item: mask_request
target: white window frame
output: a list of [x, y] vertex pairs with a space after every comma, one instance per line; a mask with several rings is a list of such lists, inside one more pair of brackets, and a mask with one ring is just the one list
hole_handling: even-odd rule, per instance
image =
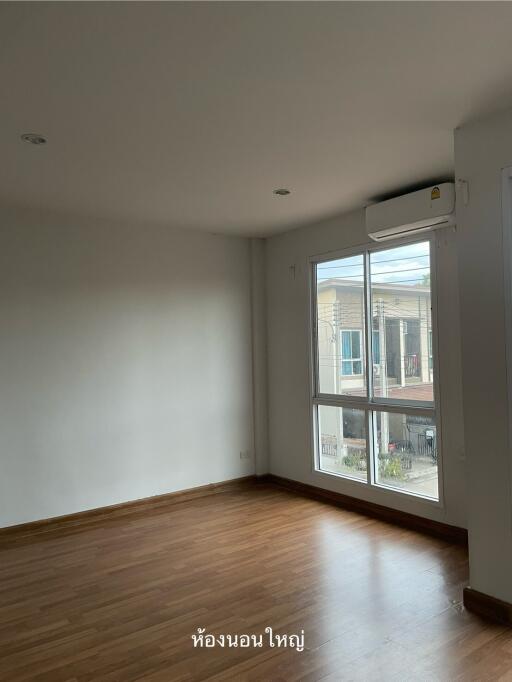
[[[418, 502], [437, 507], [443, 507], [443, 471], [441, 411], [439, 389], [438, 334], [437, 295], [436, 232], [415, 237], [364, 245], [330, 252], [310, 257], [310, 346], [312, 437], [313, 441], [313, 471], [369, 488], [376, 488], [394, 498], [416, 498]], [[398, 247], [423, 242], [429, 242], [430, 256], [430, 277], [433, 375], [434, 402], [412, 401], [373, 396], [373, 356], [372, 352], [373, 332], [373, 324], [371, 304], [370, 254]], [[317, 323], [317, 291], [316, 266], [321, 263], [362, 254], [364, 261], [364, 305], [365, 325], [363, 339], [366, 347], [363, 359], [366, 387], [366, 396], [321, 393], [319, 389], [319, 377]], [[373, 422], [374, 413], [380, 411], [431, 417], [436, 425], [436, 437], [438, 476], [438, 500], [409, 491], [388, 486], [378, 482], [375, 470], [375, 450]], [[320, 467], [319, 426], [318, 408], [322, 405], [365, 410], [367, 441], [367, 481], [345, 475], [329, 472]]]

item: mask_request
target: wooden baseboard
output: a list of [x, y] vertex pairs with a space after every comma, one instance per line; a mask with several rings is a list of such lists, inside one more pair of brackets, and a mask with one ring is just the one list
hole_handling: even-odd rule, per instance
[[468, 538], [466, 529], [454, 526], [390, 508], [346, 495], [271, 474], [258, 477], [258, 480], [266, 482], [309, 497], [329, 502], [336, 505], [365, 515], [441, 538], [449, 542], [467, 546]]
[[512, 626], [512, 604], [475, 590], [470, 587], [466, 587], [463, 591], [463, 602], [466, 609], [485, 618], [505, 625]]
[[331, 503], [346, 509], [388, 522], [432, 535], [457, 544], [467, 545], [467, 530], [396, 510], [380, 505], [271, 474], [260, 476], [250, 476], [122, 503], [57, 517], [30, 522], [0, 529], [0, 545], [59, 531], [69, 531], [133, 514], [162, 509], [174, 504], [218, 493], [244, 489], [256, 482], [270, 484], [299, 494]]
[[156, 510], [178, 503], [219, 493], [243, 489], [253, 485], [257, 480], [255, 474], [244, 477], [183, 490], [102, 507], [61, 516], [0, 528], [0, 545], [6, 542], [12, 542], [52, 532], [73, 529], [124, 516], [137, 513]]

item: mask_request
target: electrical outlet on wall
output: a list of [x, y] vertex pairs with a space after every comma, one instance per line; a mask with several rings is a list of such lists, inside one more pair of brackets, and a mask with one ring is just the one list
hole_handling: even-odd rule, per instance
[[252, 451], [250, 450], [243, 450], [245, 451], [240, 451], [239, 455], [241, 460], [247, 460], [252, 458]]

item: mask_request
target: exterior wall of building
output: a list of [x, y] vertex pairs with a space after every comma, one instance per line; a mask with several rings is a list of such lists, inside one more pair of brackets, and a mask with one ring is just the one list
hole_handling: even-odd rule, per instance
[[319, 311], [321, 309], [323, 313], [319, 313], [318, 334], [318, 343], [319, 381], [322, 391], [326, 393], [336, 393], [337, 389], [337, 377], [336, 358], [338, 343], [336, 339], [336, 332], [335, 321], [333, 312], [336, 299], [336, 292], [334, 288], [328, 288], [318, 292]]
[[[378, 330], [379, 311], [381, 306], [385, 323], [392, 321], [396, 324], [387, 324], [385, 328], [388, 376], [393, 382], [404, 386], [408, 383], [419, 382], [431, 383], [433, 378], [429, 363], [429, 347], [428, 334], [432, 327], [430, 294], [424, 291], [404, 291], [404, 287], [397, 287], [396, 291], [390, 291], [389, 286], [385, 289], [373, 288], [374, 331]], [[361, 331], [362, 348], [361, 352], [362, 364], [364, 368], [366, 350], [362, 331], [364, 327], [364, 295], [362, 287], [358, 290], [352, 285], [348, 286], [334, 281], [319, 285], [317, 292], [318, 304], [318, 333], [320, 382], [323, 393], [337, 393], [340, 389], [340, 376], [343, 382], [343, 392], [348, 392], [353, 389], [359, 392], [365, 388], [364, 374], [351, 376], [342, 374], [342, 352], [340, 340], [340, 331], [355, 330]], [[416, 340], [418, 370], [413, 374], [408, 371], [406, 361], [407, 334], [418, 336]], [[417, 329], [414, 329], [413, 322], [417, 322]], [[407, 321], [410, 327], [407, 332]], [[381, 370], [377, 366], [374, 371]]]

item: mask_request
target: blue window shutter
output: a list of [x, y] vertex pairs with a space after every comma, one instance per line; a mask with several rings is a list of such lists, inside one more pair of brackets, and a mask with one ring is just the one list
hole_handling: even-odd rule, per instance
[[359, 331], [352, 331], [352, 359], [359, 359], [361, 356], [361, 336]]
[[351, 345], [351, 339], [350, 332], [346, 331], [342, 331], [342, 357], [347, 360], [352, 358]]

